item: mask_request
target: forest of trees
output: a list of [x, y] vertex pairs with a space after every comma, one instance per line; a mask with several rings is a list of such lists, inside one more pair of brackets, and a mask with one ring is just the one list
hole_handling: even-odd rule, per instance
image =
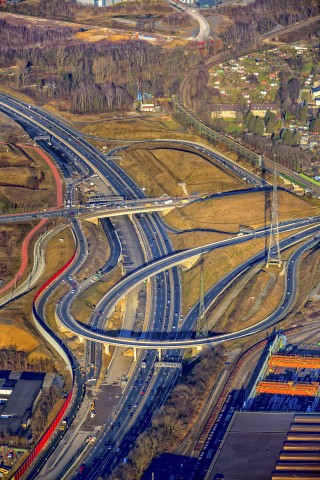
[[28, 359], [29, 354], [25, 351], [21, 350], [17, 350], [16, 346], [12, 345], [5, 349], [4, 348], [0, 349], [0, 369], [5, 370], [29, 371], [36, 372], [55, 372], [54, 362], [52, 360], [43, 358], [34, 359], [32, 360]]
[[[8, 21], [3, 21], [0, 31], [0, 41], [3, 47], [0, 54], [0, 66], [16, 66], [16, 77], [2, 76], [1, 81], [17, 89], [24, 90], [35, 97], [38, 102], [45, 102], [52, 99], [65, 99], [71, 111], [77, 113], [86, 113], [128, 109], [137, 96], [137, 84], [141, 85], [142, 90], [157, 96], [170, 95], [178, 91], [180, 81], [189, 69], [198, 61], [199, 55], [197, 51], [184, 56], [181, 48], [166, 50], [139, 40], [123, 41], [115, 43], [104, 41], [93, 43], [70, 42], [69, 44], [63, 41], [72, 34], [72, 29], [42, 30], [13, 25]], [[30, 85], [37, 84], [37, 88], [30, 89]], [[12, 36], [16, 39], [9, 43]]]
[[282, 2], [275, 0], [256, 0], [243, 7], [228, 5], [219, 8], [219, 13], [227, 15], [233, 19], [234, 23], [227, 28], [223, 35], [224, 40], [229, 44], [250, 43], [255, 43], [259, 34], [267, 32], [271, 30], [277, 25], [288, 26], [300, 21], [305, 20], [320, 13], [320, 5], [318, 0], [285, 0]]
[[48, 420], [48, 417], [54, 406], [62, 397], [63, 392], [62, 388], [56, 385], [52, 385], [48, 391], [43, 392], [37, 405], [33, 413], [31, 423], [32, 434], [34, 441], [42, 433], [45, 427]]

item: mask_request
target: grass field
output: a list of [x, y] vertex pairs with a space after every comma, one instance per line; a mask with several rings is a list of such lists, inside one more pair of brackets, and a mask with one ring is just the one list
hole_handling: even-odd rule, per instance
[[[185, 207], [173, 210], [164, 218], [169, 225], [183, 230], [208, 229], [205, 232], [191, 231], [185, 233], [172, 235], [172, 241], [176, 249], [187, 248], [222, 239], [231, 234], [236, 234], [239, 230], [239, 225], [247, 225], [255, 228], [263, 226], [270, 223], [270, 205], [269, 192], [256, 192], [243, 195], [235, 195], [217, 199], [209, 200], [200, 203], [197, 202]], [[311, 205], [299, 197], [284, 191], [279, 191], [279, 219], [282, 220], [293, 218], [306, 217], [319, 214], [319, 207]]]
[[45, 274], [45, 279], [50, 277], [54, 273], [70, 259], [74, 252], [75, 248], [75, 241], [74, 237], [70, 228], [66, 228], [53, 237], [48, 243], [46, 247], [45, 256], [46, 267]]
[[166, 138], [181, 139], [181, 135], [184, 131], [179, 124], [174, 121], [171, 116], [162, 114], [141, 116], [137, 114], [121, 119], [110, 118], [103, 121], [103, 117], [98, 121], [92, 116], [87, 118], [87, 124], [85, 119], [77, 124], [78, 128], [83, 132], [94, 137], [106, 138], [113, 139], [140, 140], [160, 138]]
[[21, 262], [21, 247], [23, 240], [28, 233], [35, 226], [37, 222], [22, 222], [24, 223], [2, 225], [0, 235], [0, 278], [7, 282], [17, 273]]
[[[195, 203], [182, 209], [177, 209], [169, 213], [166, 217], [167, 222], [182, 229], [193, 230], [182, 234], [171, 234], [173, 245], [178, 250], [192, 247], [224, 239], [239, 231], [239, 224], [248, 225], [255, 228], [270, 223], [270, 210], [268, 200], [266, 208], [265, 194], [261, 192], [245, 195], [237, 195], [216, 200], [211, 200], [202, 204]], [[265, 241], [261, 239], [237, 246], [227, 247], [208, 254], [204, 256], [205, 281], [206, 289], [213, 285], [216, 281], [243, 261], [266, 246]], [[319, 207], [314, 207], [300, 198], [286, 192], [279, 192], [279, 212], [281, 220], [314, 215], [319, 211]], [[182, 273], [183, 283], [183, 299], [184, 313], [199, 297], [200, 271], [199, 262], [192, 269]], [[275, 290], [269, 298], [279, 300], [280, 291], [276, 285]], [[261, 305], [260, 313], [264, 315], [268, 310]], [[269, 301], [271, 311], [276, 301]], [[248, 321], [256, 321], [258, 315]], [[202, 228], [208, 231], [196, 231]], [[199, 207], [204, 204], [204, 208]]]
[[[20, 148], [16, 147], [13, 143], [0, 143], [0, 168], [4, 169], [5, 168], [10, 168], [14, 169], [16, 167], [22, 168], [26, 168], [30, 166], [30, 159], [28, 159], [26, 155], [24, 155]], [[6, 179], [1, 178], [2, 181]], [[16, 140], [19, 141], [18, 137]]]
[[79, 321], [83, 323], [87, 324], [90, 317], [95, 306], [98, 302], [103, 296], [115, 283], [121, 279], [122, 275], [120, 266], [115, 269], [108, 276], [108, 280], [104, 282], [103, 278], [94, 284], [78, 296], [75, 302], [73, 302], [71, 312], [74, 317]]
[[34, 290], [22, 298], [15, 301], [7, 306], [3, 307], [0, 311], [0, 328], [1, 332], [0, 339], [0, 348], [5, 348], [9, 346], [15, 346], [17, 350], [21, 350], [29, 352], [28, 359], [33, 360], [40, 358], [53, 358], [51, 347], [42, 339], [35, 326], [31, 317], [32, 306], [32, 302], [34, 295]]
[[52, 187], [54, 181], [52, 173], [49, 167], [36, 150], [25, 147], [19, 147], [14, 144], [0, 144], [0, 206], [3, 211], [10, 211], [15, 204], [15, 210], [31, 210], [55, 205], [56, 196], [55, 191]]
[[227, 310], [211, 328], [216, 332], [222, 332], [226, 331], [230, 332], [245, 328], [255, 324], [262, 320], [272, 313], [280, 303], [283, 294], [284, 284], [284, 277], [278, 275], [282, 270], [275, 271], [275, 269], [262, 269], [242, 288], [237, 296], [232, 302]]
[[77, 278], [81, 280], [88, 277], [96, 272], [105, 264], [110, 255], [110, 249], [109, 244], [106, 238], [101, 225], [94, 225], [93, 223], [82, 221], [82, 228], [89, 245], [90, 250], [92, 253], [87, 259], [81, 269], [77, 274]]
[[[17, 349], [24, 350], [30, 352], [30, 358], [34, 359], [38, 357], [52, 357], [52, 350], [47, 348], [46, 344], [41, 338], [33, 323], [31, 316], [32, 307], [31, 309], [32, 302], [36, 289], [23, 297], [16, 300], [11, 304], [1, 309], [0, 314], [0, 327], [1, 331], [0, 340], [0, 348], [10, 345], [16, 345]], [[55, 237], [48, 243], [46, 251], [46, 273], [40, 283], [53, 274], [71, 255], [74, 249], [74, 241], [70, 230], [66, 229]], [[24, 231], [23, 224], [16, 230], [22, 235]], [[64, 246], [63, 251], [59, 246], [61, 243], [59, 238], [64, 238]]]
[[143, 149], [136, 148], [131, 148], [123, 153], [122, 166], [133, 178], [139, 186], [143, 186], [149, 196], [156, 196], [166, 193], [173, 196], [185, 194], [179, 183], [184, 182], [189, 194], [194, 192], [209, 193], [214, 193], [229, 190], [233, 190], [245, 188], [245, 183], [237, 178], [228, 174], [223, 170], [217, 166], [207, 161], [201, 155], [180, 149], [165, 149], [151, 146]]
[[[2, 321], [1, 324], [0, 348], [7, 348], [8, 346], [15, 345], [19, 351], [21, 348], [25, 351], [30, 352], [37, 348], [39, 344], [36, 338], [32, 336], [29, 332], [10, 323], [5, 325]], [[6, 317], [8, 315], [6, 313], [3, 315], [1, 314], [2, 317]]]

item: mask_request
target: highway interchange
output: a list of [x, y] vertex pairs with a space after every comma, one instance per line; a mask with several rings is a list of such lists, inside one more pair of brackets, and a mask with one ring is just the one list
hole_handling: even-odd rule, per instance
[[[98, 439], [86, 460], [88, 471], [85, 478], [92, 479], [109, 472], [127, 453], [134, 440], [150, 420], [152, 411], [164, 402], [178, 376], [179, 369], [157, 368], [154, 364], [159, 355], [178, 358], [182, 355], [181, 349], [197, 345], [214, 344], [252, 334], [274, 325], [289, 311], [295, 299], [298, 262], [303, 252], [317, 244], [319, 231], [318, 217], [297, 220], [283, 223], [279, 230], [284, 232], [305, 227], [303, 232], [295, 233], [281, 242], [281, 248], [306, 240], [290, 258], [286, 272], [286, 289], [281, 303], [272, 315], [258, 324], [242, 331], [204, 339], [190, 338], [197, 318], [199, 306], [195, 305], [181, 322], [181, 284], [177, 265], [188, 258], [228, 245], [240, 243], [268, 235], [268, 228], [259, 229], [254, 232], [186, 251], [174, 252], [164, 223], [157, 212], [134, 216], [134, 226], [130, 232], [132, 245], [140, 251], [141, 263], [134, 257], [123, 279], [104, 296], [96, 307], [87, 326], [82, 325], [75, 320], [70, 313], [72, 303], [80, 289], [80, 284], [68, 292], [60, 301], [57, 307], [58, 316], [66, 327], [79, 335], [88, 339], [87, 357], [97, 359], [98, 364], [88, 372], [88, 380], [95, 375], [95, 368], [100, 369], [101, 343], [148, 350], [139, 355], [118, 405], [111, 418], [107, 419]], [[112, 161], [108, 161], [78, 133], [49, 114], [4, 95], [0, 95], [0, 110], [21, 124], [32, 137], [39, 134], [49, 133], [51, 137], [51, 147], [43, 141], [38, 142], [48, 151], [55, 149], [82, 166], [83, 175], [98, 174], [116, 194], [135, 199], [143, 199], [146, 195], [121, 168]], [[130, 329], [123, 328], [117, 338], [104, 331], [105, 321], [120, 298], [130, 295], [131, 290], [146, 280], [149, 282], [151, 304], [144, 331], [139, 339], [130, 336]], [[70, 216], [70, 221], [77, 243], [77, 255], [75, 261], [66, 274], [43, 293], [36, 305], [36, 314], [41, 322], [45, 322], [45, 305], [58, 282], [70, 283], [70, 277], [74, 276], [88, 256], [88, 246], [76, 216]], [[205, 300], [206, 308], [236, 278], [253, 265], [266, 257], [263, 250], [223, 278], [206, 293]], [[246, 180], [254, 188], [266, 187], [265, 181], [248, 171], [241, 169], [223, 156], [218, 155], [205, 147], [187, 142], [178, 142], [181, 146], [188, 144], [201, 151]], [[111, 256], [103, 268], [103, 273], [107, 274], [116, 266], [125, 244], [120, 229], [116, 234], [109, 220], [103, 220], [102, 224], [111, 247]], [[76, 360], [72, 357], [73, 369], [76, 376], [77, 393], [74, 400], [74, 408], [78, 408], [83, 392], [83, 380]], [[81, 286], [81, 292], [90, 285], [91, 280], [87, 279]], [[33, 468], [28, 478], [36, 478], [37, 471]], [[128, 217], [121, 227], [130, 227]], [[127, 256], [132, 256], [132, 252], [126, 251]], [[109, 154], [114, 154], [120, 150], [116, 149]]]

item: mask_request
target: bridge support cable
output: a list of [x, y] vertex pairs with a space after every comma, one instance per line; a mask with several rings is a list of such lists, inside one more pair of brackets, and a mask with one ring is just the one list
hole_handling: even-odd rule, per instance
[[280, 267], [282, 262], [281, 261], [280, 247], [279, 240], [279, 222], [278, 203], [277, 176], [276, 163], [275, 163], [273, 183], [272, 201], [271, 208], [271, 222], [269, 242], [268, 255], [267, 262], [267, 266], [272, 265], [276, 265]]

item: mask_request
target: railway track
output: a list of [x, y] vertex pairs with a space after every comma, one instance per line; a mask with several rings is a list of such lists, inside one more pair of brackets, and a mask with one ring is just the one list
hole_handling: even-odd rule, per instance
[[[265, 339], [258, 342], [247, 350], [238, 360], [229, 375], [217, 402], [213, 409], [211, 414], [206, 423], [193, 449], [194, 457], [198, 458], [206, 447], [206, 443], [211, 432], [219, 416], [223, 411], [226, 404], [231, 398], [231, 391], [239, 386], [241, 377], [241, 370], [246, 371], [249, 362], [252, 366], [257, 361], [263, 349], [267, 344], [267, 340]], [[315, 324], [303, 326], [300, 325], [284, 332], [290, 341], [306, 340], [320, 331], [320, 322], [313, 323]]]

